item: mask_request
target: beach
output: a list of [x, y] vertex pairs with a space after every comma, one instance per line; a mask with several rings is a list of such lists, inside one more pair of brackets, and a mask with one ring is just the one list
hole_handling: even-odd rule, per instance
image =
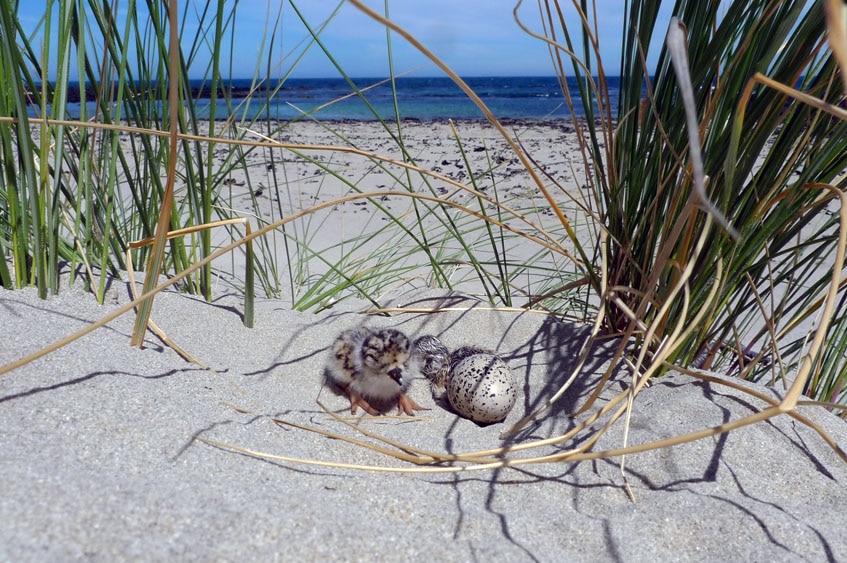
[[[460, 261], [451, 225], [435, 212], [420, 219], [409, 193], [451, 195], [452, 201], [482, 213], [496, 212], [492, 199], [521, 212], [505, 221], [536, 237], [551, 232], [567, 252], [571, 247], [525, 169], [490, 125], [469, 121], [455, 124], [464, 152], [458, 150], [449, 122], [402, 122], [403, 153], [379, 123], [297, 123], [273, 134], [278, 141], [306, 145], [339, 145], [357, 150], [328, 152], [314, 147], [254, 149], [226, 176], [216, 214], [248, 218], [255, 229], [302, 210], [362, 191], [375, 193], [368, 201], [353, 199], [298, 218], [267, 238], [256, 250], [278, 260], [292, 242], [300, 270], [279, 272], [280, 298], [258, 297], [254, 328], [243, 327], [244, 297], [233, 289], [245, 265], [240, 253], [219, 262], [212, 302], [169, 289], [156, 296], [152, 318], [173, 341], [204, 365], [189, 362], [149, 331], [142, 349], [128, 346], [134, 318], [130, 312], [63, 348], [0, 376], [0, 420], [4, 491], [0, 498], [0, 560], [231, 560], [470, 561], [841, 560], [847, 558], [843, 516], [847, 503], [847, 464], [804, 419], [786, 414], [724, 434], [628, 456], [622, 473], [620, 455], [574, 462], [534, 460], [578, 448], [609, 419], [589, 419], [633, 384], [629, 367], [617, 365], [593, 407], [576, 417], [609, 366], [618, 341], [597, 339], [574, 383], [541, 420], [503, 441], [502, 432], [549, 401], [574, 371], [591, 326], [521, 306], [548, 286], [529, 272], [512, 308], [486, 304], [486, 286], [477, 270]], [[481, 426], [461, 418], [432, 396], [422, 376], [414, 379], [409, 395], [427, 410], [409, 418], [363, 416], [346, 425], [321, 407], [350, 421], [348, 399], [325, 384], [323, 373], [333, 339], [344, 329], [364, 327], [399, 329], [412, 338], [433, 333], [451, 349], [471, 344], [495, 350], [507, 362], [519, 386], [518, 401], [504, 423]], [[737, 421], [766, 407], [766, 401], [730, 387], [671, 372], [637, 395], [626, 433], [623, 419], [609, 428], [589, 450], [599, 452], [653, 442]], [[130, 280], [110, 279], [105, 305], [69, 281], [66, 269], [60, 294], [41, 301], [33, 288], [0, 292], [0, 367], [16, 361], [97, 321], [131, 301]], [[577, 138], [568, 122], [545, 124], [516, 121], [505, 124], [536, 162], [540, 179], [563, 206], [587, 205]], [[377, 304], [352, 289], [331, 293], [298, 312], [310, 283], [331, 271], [327, 264], [306, 259], [317, 251], [331, 264], [346, 260], [353, 272], [365, 258], [381, 257], [399, 275], [376, 277], [369, 288]], [[452, 269], [451, 288], [421, 272], [422, 254], [386, 225], [419, 226]], [[467, 463], [416, 465], [364, 447], [355, 440], [402, 452], [389, 441], [425, 452], [478, 453], [492, 468]], [[847, 440], [845, 422], [820, 407], [802, 406], [797, 411], [843, 447]], [[512, 233], [501, 248], [523, 261], [538, 251], [538, 243]], [[578, 270], [548, 248], [536, 260], [574, 274]], [[785, 392], [714, 375], [777, 400]], [[595, 237], [593, 227], [572, 215], [577, 236]], [[217, 248], [233, 240], [223, 229], [213, 236]], [[491, 237], [482, 229], [467, 241], [480, 246]], [[579, 424], [588, 425], [572, 439], [554, 442]], [[461, 190], [449, 179], [466, 185], [473, 177], [477, 193]], [[374, 153], [413, 167], [372, 159], [362, 153]], [[486, 452], [503, 446], [520, 446], [512, 452]]]
[[[585, 210], [593, 207], [583, 177], [584, 168], [573, 124], [564, 121], [536, 122], [528, 120], [504, 120], [504, 130], [520, 145], [538, 179], [534, 179], [500, 133], [485, 121], [444, 121], [388, 123], [353, 122], [270, 124], [270, 130], [243, 130], [244, 137], [253, 140], [269, 139], [306, 148], [257, 147], [244, 156], [244, 166], [234, 167], [221, 190], [219, 218], [248, 217], [258, 228], [310, 208], [326, 206], [296, 218], [263, 239], [268, 242], [255, 246], [259, 255], [275, 261], [301, 262], [301, 258], [319, 254], [330, 262], [343, 263], [353, 271], [358, 264], [379, 255], [379, 264], [396, 266], [405, 285], [424, 289], [449, 277], [449, 287], [485, 296], [478, 270], [469, 266], [468, 246], [484, 260], [496, 261], [496, 251], [503, 250], [534, 266], [523, 272], [524, 301], [549, 289], [550, 275], [538, 272], [552, 266], [566, 276], [582, 277], [580, 270], [563, 253], [575, 254], [574, 245], [536, 183], [541, 182], [588, 248], [596, 247], [599, 231]], [[310, 260], [301, 276], [314, 278], [326, 274], [329, 268], [318, 260]], [[446, 270], [440, 281], [431, 278], [431, 255], [435, 255]], [[296, 304], [298, 287], [289, 287], [277, 296]], [[482, 215], [506, 225], [506, 229], [483, 229]], [[214, 240], [219, 247], [234, 241], [230, 234], [217, 230]], [[243, 253], [238, 253], [230, 271], [239, 276]], [[533, 237], [554, 248], [546, 248], [527, 237]], [[341, 150], [319, 150], [314, 145]], [[374, 293], [397, 287], [379, 287]]]

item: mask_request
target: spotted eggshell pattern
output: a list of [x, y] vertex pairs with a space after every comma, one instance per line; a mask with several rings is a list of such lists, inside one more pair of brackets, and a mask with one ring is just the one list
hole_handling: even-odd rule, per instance
[[455, 364], [451, 372], [447, 388], [448, 399], [455, 411], [462, 416], [479, 423], [490, 423], [503, 421], [517, 400], [517, 388], [508, 365], [498, 356], [485, 353], [479, 353], [467, 357]]

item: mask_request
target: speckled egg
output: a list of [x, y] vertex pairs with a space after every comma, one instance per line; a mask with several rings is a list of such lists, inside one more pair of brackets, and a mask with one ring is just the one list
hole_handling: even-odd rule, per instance
[[497, 355], [486, 353], [477, 353], [463, 358], [452, 366], [447, 391], [449, 402], [457, 413], [464, 417], [479, 423], [490, 423], [502, 421], [507, 416], [517, 399], [517, 386], [507, 364]]

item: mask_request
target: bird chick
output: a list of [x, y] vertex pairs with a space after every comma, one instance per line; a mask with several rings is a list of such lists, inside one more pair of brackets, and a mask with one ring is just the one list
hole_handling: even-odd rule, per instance
[[451, 376], [456, 365], [464, 359], [470, 356], [483, 353], [494, 353], [487, 349], [475, 346], [463, 346], [451, 353], [447, 347], [436, 337], [432, 335], [424, 335], [416, 340], [414, 346], [414, 354], [421, 366], [421, 372], [430, 383], [432, 395], [437, 400], [441, 399], [445, 394]]
[[449, 351], [443, 343], [436, 337], [432, 335], [425, 335], [416, 340], [414, 346], [414, 354], [420, 364], [422, 373], [434, 388], [445, 388], [450, 364], [450, 355]]
[[361, 407], [375, 417], [397, 403], [400, 412], [413, 416], [415, 410], [426, 410], [405, 394], [410, 384], [414, 364], [411, 341], [402, 332], [392, 329], [373, 330], [362, 328], [342, 332], [333, 344], [330, 358], [325, 371], [328, 379], [346, 393], [351, 401], [351, 414], [356, 414], [357, 408]]

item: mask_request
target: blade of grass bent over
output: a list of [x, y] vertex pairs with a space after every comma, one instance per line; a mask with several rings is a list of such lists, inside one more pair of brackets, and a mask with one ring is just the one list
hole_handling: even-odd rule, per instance
[[731, 235], [734, 239], [739, 240], [739, 235], [723, 214], [709, 199], [705, 189], [704, 172], [702, 156], [700, 149], [699, 126], [696, 114], [696, 107], [688, 64], [685, 42], [684, 25], [674, 16], [669, 25], [666, 42], [678, 81], [680, 92], [684, 102], [689, 142], [689, 152], [694, 179], [694, 187], [701, 203]]
[[[484, 114], [486, 118], [503, 137], [520, 161], [546, 199], [578, 251], [584, 264], [591, 263], [568, 220], [564, 215], [560, 207], [547, 189], [526, 155], [508, 133], [503, 126], [479, 97], [457, 74], [434, 54], [409, 33], [398, 25], [370, 9], [358, 0], [348, 0], [358, 9], [376, 21], [396, 32], [434, 63], [453, 80]], [[589, 268], [588, 273], [595, 288], [599, 288], [599, 283], [593, 270]]]
[[[177, 137], [179, 131], [178, 112], [179, 66], [179, 56], [180, 50], [177, 23], [178, 0], [169, 0], [169, 81], [168, 100], [170, 129], [169, 158], [166, 188], [162, 201], [153, 247], [147, 266], [143, 294], [149, 294], [155, 288], [162, 265], [165, 245], [168, 233], [174, 197], [174, 190], [178, 144]], [[141, 346], [152, 309], [153, 294], [139, 304], [137, 317], [131, 341], [131, 346]]]

